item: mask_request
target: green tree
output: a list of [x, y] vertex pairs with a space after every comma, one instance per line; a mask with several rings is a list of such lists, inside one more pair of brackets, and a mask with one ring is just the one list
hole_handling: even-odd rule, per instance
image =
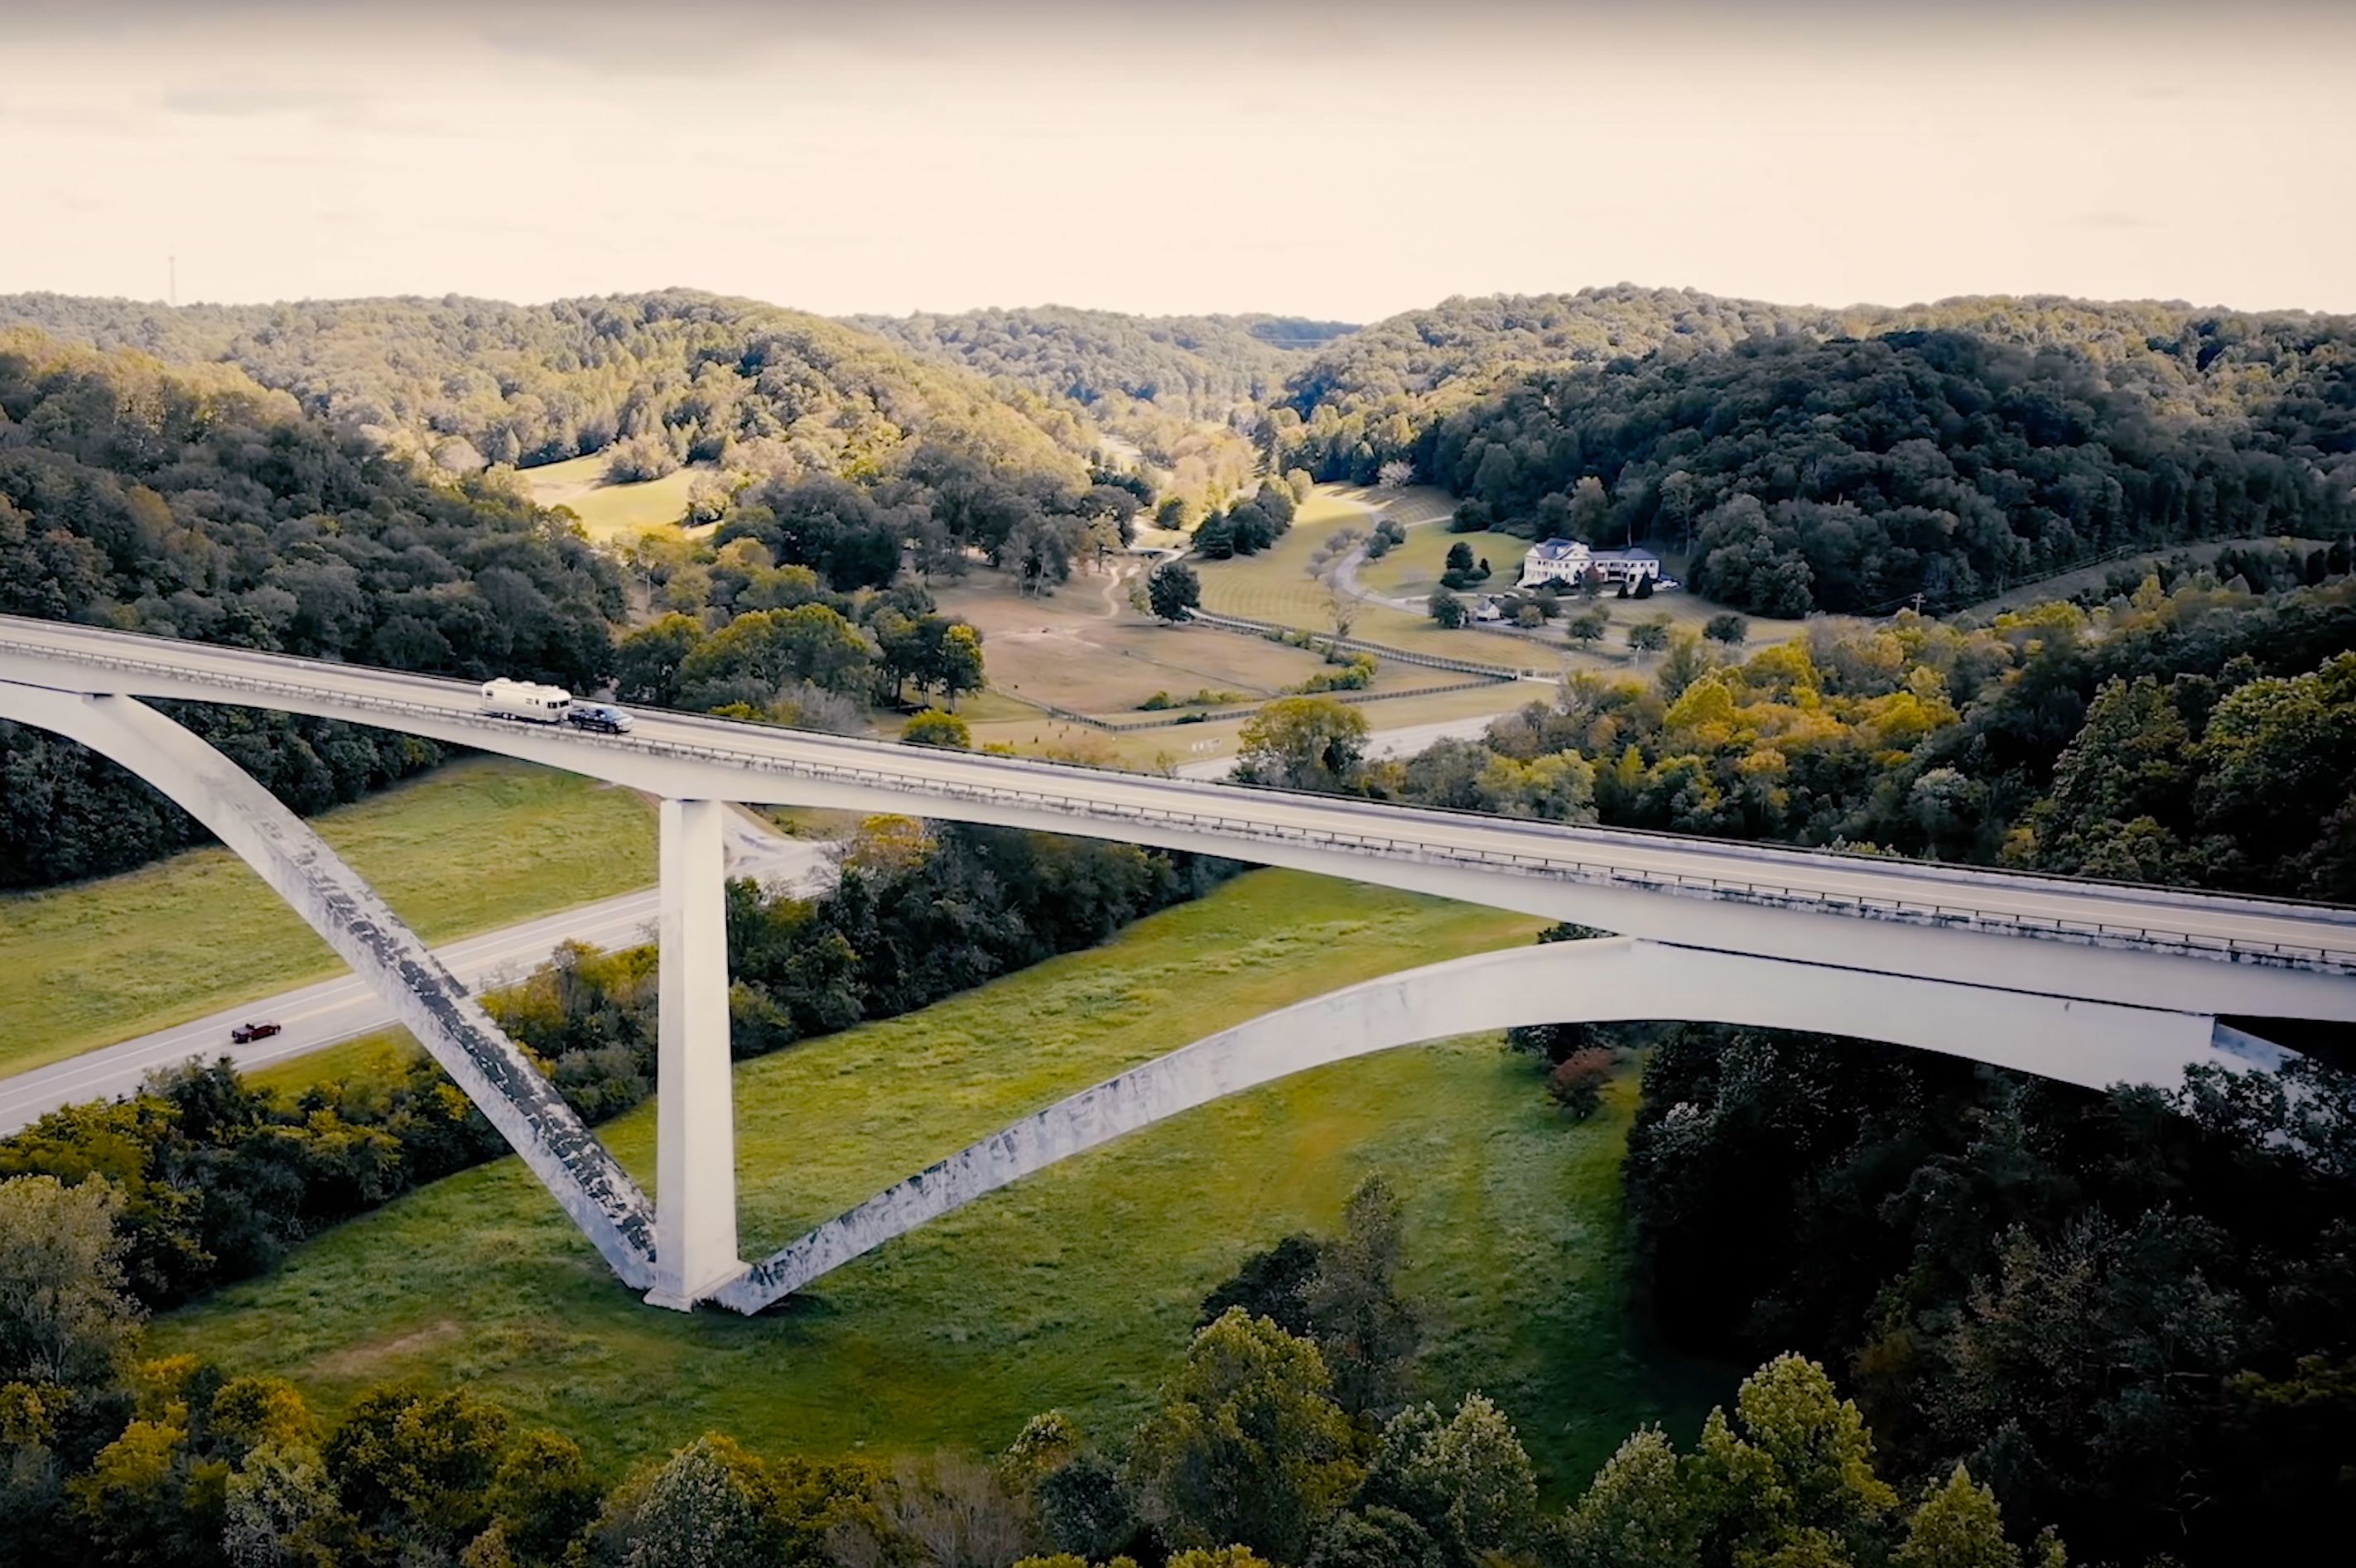
[[1624, 635], [1628, 646], [1638, 653], [1656, 652], [1665, 647], [1669, 640], [1669, 627], [1665, 618], [1656, 618], [1630, 624], [1625, 630]]
[[1339, 1233], [1319, 1249], [1317, 1270], [1303, 1292], [1307, 1316], [1333, 1385], [1335, 1401], [1348, 1413], [1378, 1412], [1395, 1403], [1407, 1364], [1414, 1353], [1419, 1331], [1415, 1313], [1399, 1291], [1398, 1276], [1404, 1259], [1403, 1205], [1387, 1179], [1377, 1172], [1361, 1180], [1345, 1202]]
[[598, 1516], [604, 1491], [576, 1443], [547, 1428], [531, 1428], [516, 1435], [492, 1479], [487, 1502], [511, 1557], [525, 1568], [555, 1568]]
[[703, 628], [695, 618], [674, 611], [621, 638], [616, 646], [616, 692], [621, 701], [669, 707], [677, 701], [681, 667], [703, 638]]
[[1910, 1518], [1905, 1540], [1894, 1558], [1895, 1568], [2021, 1568], [2021, 1553], [2005, 1538], [1998, 1504], [1991, 1488], [1973, 1482], [1963, 1464], [1956, 1465], [1945, 1483], [1932, 1493]]
[[265, 1440], [251, 1451], [225, 1479], [221, 1547], [233, 1568], [337, 1568], [352, 1560], [352, 1520], [342, 1508], [319, 1454], [308, 1445], [285, 1444]]
[[1658, 1426], [1647, 1426], [1630, 1436], [1612, 1456], [1565, 1518], [1561, 1539], [1569, 1568], [1693, 1568], [1699, 1559], [1701, 1532], [1675, 1449]]
[[1460, 540], [1450, 546], [1445, 558], [1445, 570], [1457, 572], [1470, 572], [1474, 565], [1474, 553], [1468, 541]]
[[123, 1243], [113, 1227], [123, 1206], [119, 1189], [103, 1179], [89, 1179], [69, 1188], [51, 1176], [31, 1174], [0, 1181], [0, 1381], [86, 1387], [112, 1382], [121, 1373], [138, 1336], [139, 1311], [124, 1292]]
[[1691, 1488], [1711, 1535], [1728, 1551], [1823, 1552], [1846, 1551], [1850, 1559], [1871, 1553], [1885, 1521], [1898, 1508], [1897, 1495], [1873, 1471], [1871, 1437], [1855, 1403], [1841, 1399], [1818, 1364], [1786, 1353], [1760, 1369], [1738, 1390], [1739, 1435], [1721, 1409], [1711, 1412], [1689, 1469]]
[[490, 1523], [488, 1493], [504, 1454], [509, 1417], [504, 1410], [461, 1389], [435, 1392], [412, 1383], [367, 1388], [358, 1396], [322, 1451], [329, 1475], [363, 1531], [387, 1541], [430, 1552], [455, 1552]]
[[1444, 629], [1455, 629], [1463, 625], [1470, 616], [1464, 603], [1453, 593], [1443, 588], [1433, 591], [1427, 602], [1427, 611], [1430, 618]]
[[911, 717], [903, 727], [902, 741], [910, 744], [963, 751], [971, 750], [970, 731], [965, 721], [956, 715], [937, 709], [928, 709]]
[[1195, 1335], [1183, 1369], [1162, 1388], [1157, 1408], [1135, 1435], [1130, 1465], [1133, 1485], [1154, 1523], [1181, 1550], [1237, 1542], [1278, 1562], [1297, 1562], [1359, 1481], [1348, 1419], [1330, 1397], [1330, 1379], [1315, 1346], [1234, 1308]]
[[1305, 696], [1279, 699], [1265, 705], [1245, 721], [1238, 735], [1237, 774], [1246, 781], [1297, 789], [1334, 790], [1347, 786], [1356, 775], [1369, 732], [1366, 719], [1355, 709], [1330, 698]]
[[1680, 630], [1669, 634], [1666, 656], [1655, 671], [1655, 678], [1664, 699], [1672, 702], [1697, 679], [1716, 666], [1716, 662], [1702, 638], [1690, 632]]
[[1605, 635], [1610, 623], [1610, 612], [1601, 606], [1592, 606], [1569, 618], [1564, 624], [1568, 635], [1584, 647], [1590, 648]]
[[709, 1434], [676, 1454], [654, 1474], [637, 1500], [623, 1531], [626, 1543], [626, 1568], [727, 1568], [766, 1560], [759, 1464], [726, 1438]]
[[1182, 561], [1171, 560], [1158, 566], [1148, 575], [1147, 587], [1151, 612], [1160, 620], [1173, 624], [1186, 620], [1190, 612], [1200, 605], [1201, 598], [1200, 581], [1197, 574]]
[[1730, 612], [1714, 614], [1705, 624], [1702, 635], [1730, 648], [1740, 645], [1748, 636], [1748, 623], [1745, 616]]

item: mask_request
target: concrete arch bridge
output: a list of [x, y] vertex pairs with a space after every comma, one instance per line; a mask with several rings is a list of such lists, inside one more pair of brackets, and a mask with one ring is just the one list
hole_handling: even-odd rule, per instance
[[[180, 804], [245, 859], [380, 993], [516, 1149], [625, 1283], [675, 1308], [707, 1300], [754, 1312], [890, 1238], [1033, 1170], [1187, 1108], [1323, 1062], [1446, 1036], [1528, 1023], [1648, 1018], [1772, 1026], [1856, 1036], [1971, 1058], [2083, 1085], [2179, 1082], [2188, 1064], [2269, 1068], [2285, 1054], [2252, 1019], [2356, 1023], [2356, 911], [1470, 816], [914, 748], [650, 710], [623, 737], [522, 725], [479, 715], [472, 685], [359, 667], [0, 616], [0, 717], [68, 736], [113, 759]], [[1574, 922], [1622, 935], [1482, 955], [1352, 987], [1200, 1040], [1054, 1105], [907, 1179], [756, 1264], [737, 1256], [720, 817], [729, 801], [897, 813], [1086, 836], [1233, 857]], [[142, 699], [249, 705], [399, 730], [592, 775], [662, 799], [657, 1197], [652, 1203], [491, 1020], [348, 865], [234, 764]]]

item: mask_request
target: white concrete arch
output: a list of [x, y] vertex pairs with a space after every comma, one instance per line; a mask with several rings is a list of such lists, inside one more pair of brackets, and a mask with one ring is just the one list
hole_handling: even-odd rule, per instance
[[2064, 998], [2027, 991], [1935, 983], [1868, 971], [1783, 962], [1624, 937], [1514, 948], [1414, 969], [1341, 989], [1228, 1029], [1078, 1093], [905, 1179], [790, 1243], [713, 1296], [737, 1311], [755, 1312], [878, 1246], [1019, 1179], [1170, 1116], [1314, 1067], [1419, 1042], [1530, 1024], [1663, 1019], [1785, 1029], [1856, 1037], [1940, 1052], [2097, 1089], [2122, 1083], [2177, 1085], [2190, 1064], [2273, 1067], [2284, 1054], [2258, 1040], [2228, 1050], [2211, 1016]]
[[176, 802], [253, 869], [380, 997], [513, 1147], [624, 1283], [643, 1290], [655, 1284], [655, 1217], [643, 1193], [544, 1077], [381, 899], [299, 817], [223, 754], [161, 713], [130, 698], [79, 695], [0, 680], [0, 717], [67, 737], [116, 762]]

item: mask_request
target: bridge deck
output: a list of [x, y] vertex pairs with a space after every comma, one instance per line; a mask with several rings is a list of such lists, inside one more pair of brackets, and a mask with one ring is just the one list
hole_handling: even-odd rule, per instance
[[0, 679], [65, 689], [277, 708], [397, 729], [418, 728], [493, 750], [513, 750], [528, 728], [533, 755], [561, 754], [564, 767], [639, 786], [665, 760], [737, 770], [744, 776], [737, 800], [792, 799], [792, 780], [902, 795], [911, 815], [953, 815], [956, 803], [1010, 805], [1064, 819], [1074, 833], [1124, 839], [1150, 825], [1217, 838], [1248, 859], [1254, 843], [1285, 842], [1380, 859], [1432, 862], [1858, 917], [1990, 931], [2031, 939], [2096, 944], [2344, 975], [2356, 974], [2356, 912], [2331, 907], [1741, 844], [1680, 836], [1547, 824], [926, 749], [650, 709], [636, 710], [637, 731], [623, 738], [518, 725], [477, 714], [476, 688], [462, 682], [12, 617], [0, 617]]

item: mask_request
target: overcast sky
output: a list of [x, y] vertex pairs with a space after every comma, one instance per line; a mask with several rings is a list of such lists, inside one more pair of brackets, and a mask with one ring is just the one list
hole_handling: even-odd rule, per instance
[[526, 301], [683, 284], [838, 314], [1054, 302], [1151, 313], [1266, 310], [1363, 321], [1458, 293], [1568, 290], [1625, 280], [1821, 305], [2029, 292], [2356, 312], [2356, 5], [1972, 4], [1965, 0], [1719, 4], [480, 4], [0, 2], [0, 288], [163, 298], [176, 254], [180, 301], [460, 293]]

